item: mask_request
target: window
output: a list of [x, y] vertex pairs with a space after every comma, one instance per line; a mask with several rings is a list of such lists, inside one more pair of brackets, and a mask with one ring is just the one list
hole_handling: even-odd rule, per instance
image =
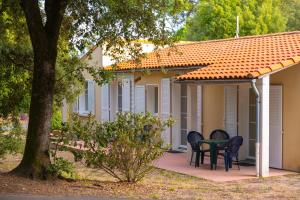
[[121, 112], [122, 112], [122, 84], [120, 81], [118, 84], [118, 111]]
[[146, 88], [146, 110], [151, 113], [155, 115], [158, 114], [158, 85], [147, 85]]
[[94, 111], [94, 82], [92, 81], [86, 81], [85, 84], [85, 88], [83, 93], [78, 97], [77, 102], [77, 107], [78, 109], [74, 112], [77, 112], [81, 114], [87, 114]]

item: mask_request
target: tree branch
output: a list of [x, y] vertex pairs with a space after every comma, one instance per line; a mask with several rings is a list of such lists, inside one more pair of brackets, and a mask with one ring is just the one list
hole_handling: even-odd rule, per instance
[[7, 5], [7, 0], [2, 0], [2, 3], [0, 9], [0, 15], [3, 13]]
[[45, 28], [47, 36], [49, 42], [49, 46], [51, 50], [56, 50], [57, 48], [57, 44], [59, 36], [59, 33], [61, 26], [63, 18], [68, 2], [68, 0], [46, 0], [45, 3], [45, 11], [47, 19], [45, 26]]
[[44, 46], [46, 41], [47, 43], [45, 31], [43, 27], [42, 19], [39, 6], [38, 1], [34, 0], [21, 0], [21, 6], [23, 9], [25, 15], [28, 28], [32, 44], [34, 50], [34, 54], [37, 55], [41, 53], [40, 48], [43, 44]]

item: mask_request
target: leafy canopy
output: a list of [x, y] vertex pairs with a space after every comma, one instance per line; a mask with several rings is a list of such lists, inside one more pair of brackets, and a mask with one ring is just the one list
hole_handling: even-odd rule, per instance
[[[104, 47], [106, 51], [118, 62], [129, 58], [137, 58], [141, 56], [141, 45], [137, 42], [131, 43], [142, 38], [147, 39], [158, 45], [171, 44], [174, 38], [170, 37], [174, 31], [174, 26], [182, 16], [180, 14], [191, 5], [186, 0], [147, 0], [142, 2], [138, 0], [115, 1], [107, 0], [102, 1], [90, 0], [77, 0], [75, 1], [67, 1], [67, 7], [61, 28], [58, 46], [58, 55], [56, 64], [55, 104], [58, 108], [65, 97], [71, 103], [82, 90], [84, 81], [82, 72], [86, 70], [94, 77], [97, 83], [101, 84], [112, 77], [100, 69], [93, 66], [87, 66], [80, 61], [80, 52], [84, 52], [91, 45], [96, 44]], [[0, 103], [0, 117], [7, 116], [12, 113], [25, 112], [29, 110], [31, 87], [33, 71], [33, 61], [34, 56], [24, 14], [20, 5], [20, 0], [0, 0]], [[46, 5], [50, 1], [39, 1], [41, 15], [43, 23], [47, 22]]]
[[[7, 117], [12, 115], [16, 115], [21, 112], [28, 113], [30, 102], [30, 98], [33, 69], [33, 63], [34, 57], [24, 15], [19, 4], [19, 1], [15, 0], [8, 1], [0, 0], [0, 84], [0, 117]], [[66, 98], [70, 101], [74, 99], [81, 90], [82, 86], [83, 78], [81, 71], [84, 67], [80, 61], [73, 46], [69, 43], [70, 39], [70, 35], [66, 32], [63, 31], [60, 37], [58, 47], [59, 49], [56, 67], [55, 103], [56, 107], [60, 106], [62, 99]], [[63, 29], [69, 28], [66, 23], [63, 27]]]
[[185, 27], [181, 29], [179, 34], [187, 40], [202, 40], [217, 39], [233, 37], [236, 35], [236, 17], [239, 16], [240, 22], [240, 36], [265, 34], [284, 31], [286, 27], [286, 19], [283, 14], [281, 8], [281, 0], [251, 0], [247, 1], [243, 0], [201, 0], [197, 6], [194, 15], [188, 19]]
[[289, 31], [293, 31], [300, 30], [300, 0], [284, 0], [283, 3], [282, 7], [285, 17], [286, 15], [287, 21], [286, 30]]

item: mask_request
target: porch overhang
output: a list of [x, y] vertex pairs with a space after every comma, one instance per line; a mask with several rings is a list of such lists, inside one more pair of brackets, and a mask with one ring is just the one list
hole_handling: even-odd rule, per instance
[[[251, 88], [252, 88], [256, 95], [256, 117], [257, 121], [256, 136], [257, 139], [256, 144], [256, 172], [257, 176], [261, 177], [265, 177], [269, 176], [269, 100], [270, 74], [266, 74], [260, 77], [252, 78], [230, 79], [198, 79], [193, 80], [189, 79], [178, 79], [173, 82], [180, 84], [208, 85], [236, 85], [246, 83], [251, 84]], [[257, 80], [260, 80], [259, 84], [257, 85]]]

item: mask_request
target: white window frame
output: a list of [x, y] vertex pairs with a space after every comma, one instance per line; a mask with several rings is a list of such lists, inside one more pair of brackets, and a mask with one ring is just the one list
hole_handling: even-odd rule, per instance
[[[93, 102], [90, 102], [89, 95], [89, 82], [93, 80], [85, 80], [85, 88], [83, 93], [78, 97], [76, 101], [77, 101], [77, 108], [76, 113], [77, 113], [82, 116], [86, 116], [90, 114], [90, 113], [94, 114], [94, 106], [88, 105], [91, 103], [95, 103], [94, 101], [95, 93], [93, 92], [94, 97], [93, 98]], [[89, 107], [93, 108], [91, 109], [93, 110], [89, 110]], [[96, 88], [90, 88], [94, 90]]]

